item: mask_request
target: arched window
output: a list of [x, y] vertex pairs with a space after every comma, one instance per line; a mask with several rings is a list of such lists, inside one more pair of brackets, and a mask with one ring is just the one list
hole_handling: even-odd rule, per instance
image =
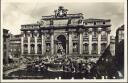
[[34, 50], [35, 45], [33, 44], [31, 44], [31, 51], [35, 51]]
[[86, 42], [83, 46], [83, 53], [88, 54], [89, 50], [88, 45]]
[[24, 50], [27, 51], [28, 45], [26, 44], [24, 44]]
[[38, 51], [41, 51], [41, 44], [38, 44]]

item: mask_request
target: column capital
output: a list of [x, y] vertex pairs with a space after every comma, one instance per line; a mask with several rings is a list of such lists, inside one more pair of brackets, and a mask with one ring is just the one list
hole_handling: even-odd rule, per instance
[[27, 31], [27, 35], [30, 36], [31, 32], [32, 31]]
[[78, 32], [81, 33], [85, 32], [84, 31], [84, 29], [80, 28]]
[[34, 36], [38, 36], [38, 31], [36, 29], [34, 32]]
[[102, 30], [102, 28], [98, 28], [98, 33], [100, 34]]

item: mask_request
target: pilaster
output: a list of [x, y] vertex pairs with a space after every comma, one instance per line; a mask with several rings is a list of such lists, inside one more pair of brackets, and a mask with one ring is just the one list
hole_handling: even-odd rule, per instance
[[83, 52], [83, 29], [80, 28], [79, 33], [79, 54], [82, 54]]
[[22, 35], [21, 38], [21, 54], [25, 53], [24, 52], [24, 43], [23, 42], [24, 38], [24, 34], [22, 30], [21, 35]]
[[28, 36], [27, 34], [28, 38], [28, 54], [30, 54], [30, 35], [31, 35], [30, 31], [27, 31]]
[[35, 54], [37, 54], [37, 41], [38, 31], [34, 31], [34, 35], [35, 43]]
[[89, 54], [91, 54], [92, 50], [92, 28], [89, 28]]
[[69, 54], [72, 54], [72, 50], [73, 52], [72, 47], [72, 32], [70, 30], [68, 34], [69, 34]]
[[52, 30], [50, 31], [51, 35], [51, 53], [53, 56], [54, 52], [54, 31]]
[[101, 33], [102, 29], [100, 28], [98, 28], [98, 54], [102, 53], [101, 52]]
[[45, 51], [44, 47], [45, 49], [44, 44], [45, 44], [44, 39], [44, 33], [42, 31], [42, 55], [43, 55]]

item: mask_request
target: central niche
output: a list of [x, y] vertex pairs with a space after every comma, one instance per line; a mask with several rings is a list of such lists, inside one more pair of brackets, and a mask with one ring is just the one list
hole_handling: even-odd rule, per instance
[[63, 35], [59, 35], [57, 38], [57, 46], [58, 50], [57, 48], [57, 53], [60, 53], [65, 52], [66, 54], [66, 37]]

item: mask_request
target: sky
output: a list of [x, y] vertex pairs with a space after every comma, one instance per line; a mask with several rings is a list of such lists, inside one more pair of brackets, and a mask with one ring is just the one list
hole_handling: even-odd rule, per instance
[[68, 2], [70, 3], [58, 2], [55, 3], [51, 2], [17, 2], [7, 2], [2, 4], [2, 28], [8, 29], [10, 33], [15, 34], [20, 34], [21, 25], [26, 24], [28, 24], [35, 23], [41, 19], [41, 16], [54, 15], [54, 11], [56, 8], [57, 10], [59, 6], [65, 6], [63, 7], [69, 10], [68, 12], [69, 14], [82, 13], [84, 14], [84, 19], [90, 18], [105, 19], [110, 19], [111, 21], [111, 35], [113, 35], [115, 36], [116, 29], [122, 25], [123, 23], [124, 25], [124, 4], [121, 2], [76, 2]]

